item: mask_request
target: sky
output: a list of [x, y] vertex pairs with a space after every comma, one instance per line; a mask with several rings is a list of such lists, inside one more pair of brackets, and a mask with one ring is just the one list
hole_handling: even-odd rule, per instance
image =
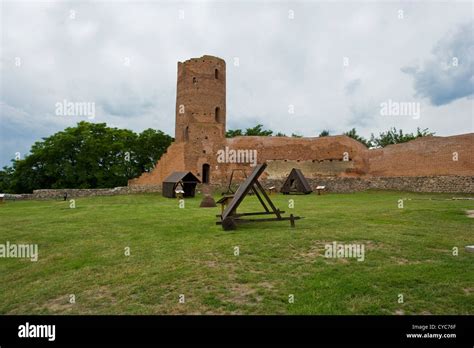
[[[339, 1], [335, 2], [297, 1], [205, 1], [183, 2], [157, 1], [5, 1], [1, 0], [0, 110], [0, 166], [8, 165], [18, 152], [23, 159], [34, 142], [83, 120], [136, 131], [152, 128], [174, 135], [177, 62], [207, 54], [224, 58], [227, 64], [227, 129], [248, 128], [260, 123], [272, 131], [316, 137], [323, 129], [337, 135], [354, 128], [366, 138], [395, 126], [409, 132], [426, 128], [441, 136], [474, 132], [474, 29], [473, 2], [405, 2]], [[57, 104], [65, 102], [85, 102], [95, 106], [94, 116], [58, 114]], [[381, 112], [383, 105], [390, 105], [389, 114]], [[401, 114], [396, 110], [404, 106], [411, 106]]]

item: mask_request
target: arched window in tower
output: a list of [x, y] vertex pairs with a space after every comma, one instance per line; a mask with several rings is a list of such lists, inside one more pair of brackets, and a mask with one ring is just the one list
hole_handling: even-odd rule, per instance
[[193, 77], [193, 84], [196, 85], [197, 83], [197, 78], [195, 77]]
[[188, 141], [189, 139], [189, 126], [186, 126], [183, 132], [183, 141]]
[[207, 164], [203, 164], [202, 169], [202, 183], [204, 184], [208, 184], [210, 180], [210, 165], [206, 163]]
[[215, 109], [215, 121], [220, 123], [221, 121], [221, 114], [220, 109], [221, 108], [217, 107]]
[[219, 77], [219, 73], [218, 69], [215, 69], [215, 79], [218, 79]]

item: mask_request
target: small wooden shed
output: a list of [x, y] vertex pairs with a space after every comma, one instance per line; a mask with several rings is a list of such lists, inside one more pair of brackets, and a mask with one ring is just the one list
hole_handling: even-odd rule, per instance
[[162, 196], [170, 198], [175, 198], [176, 196], [175, 190], [178, 188], [184, 190], [184, 197], [195, 197], [195, 189], [197, 184], [200, 183], [200, 180], [190, 172], [174, 172], [164, 179], [162, 186]]
[[308, 182], [304, 176], [300, 169], [293, 168], [288, 176], [281, 189], [282, 194], [292, 194], [297, 193], [308, 194], [312, 192], [312, 190]]

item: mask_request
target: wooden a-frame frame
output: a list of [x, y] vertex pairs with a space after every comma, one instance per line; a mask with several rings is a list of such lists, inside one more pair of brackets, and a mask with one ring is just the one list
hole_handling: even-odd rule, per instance
[[[242, 185], [240, 185], [232, 200], [221, 215], [216, 215], [221, 219], [215, 223], [221, 225], [224, 230], [232, 230], [236, 228], [236, 224], [241, 223], [271, 221], [278, 221], [289, 220], [292, 227], [296, 226], [295, 225], [294, 221], [301, 218], [294, 216], [292, 214], [288, 217], [283, 217], [282, 215], [285, 211], [280, 211], [273, 203], [268, 196], [261, 184], [258, 180], [259, 176], [263, 173], [267, 165], [264, 163], [256, 166], [252, 173], [249, 176]], [[265, 211], [263, 212], [237, 213], [237, 209], [249, 192], [253, 192], [256, 196], [263, 207]], [[275, 215], [275, 217], [254, 219], [244, 219], [241, 217], [250, 216], [257, 216], [259, 215]]]
[[310, 194], [312, 191], [311, 187], [300, 169], [293, 168], [288, 176], [285, 181], [280, 191], [284, 194], [294, 194], [298, 193], [305, 194]]

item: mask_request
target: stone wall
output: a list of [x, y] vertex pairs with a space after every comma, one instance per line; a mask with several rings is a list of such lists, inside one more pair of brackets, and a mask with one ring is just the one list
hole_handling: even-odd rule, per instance
[[98, 196], [103, 196], [122, 195], [134, 193], [144, 193], [161, 192], [161, 186], [157, 185], [147, 185], [145, 186], [137, 186], [121, 187], [98, 189], [48, 189], [34, 190], [33, 194], [23, 197], [18, 197], [18, 199], [62, 199], [67, 192], [69, 198], [85, 197]]
[[[474, 193], [474, 176], [427, 176], [423, 177], [374, 177], [370, 178], [346, 177], [322, 177], [318, 179], [309, 179], [307, 180], [315, 192], [318, 185], [326, 186], [327, 192], [346, 193], [370, 190], [389, 190], [415, 192], [463, 193]], [[264, 183], [265, 187], [275, 186], [279, 190], [283, 184], [284, 180], [266, 180]]]
[[[316, 191], [316, 187], [321, 185], [326, 187], [326, 192], [337, 193], [347, 193], [364, 191], [369, 190], [387, 190], [417, 192], [461, 193], [474, 194], [474, 176], [427, 176], [423, 177], [374, 177], [370, 178], [354, 177], [333, 177], [309, 178], [307, 179], [313, 190]], [[108, 189], [46, 189], [33, 191], [33, 194], [10, 195], [5, 196], [5, 200], [46, 199], [62, 199], [66, 191], [69, 198], [101, 196], [123, 195], [137, 193], [161, 193], [161, 185], [132, 185], [134, 186], [112, 188]], [[261, 181], [263, 186], [267, 188], [273, 186], [279, 191], [285, 179], [265, 179]], [[227, 188], [220, 185], [207, 185], [207, 191], [219, 194]], [[202, 184], [197, 186], [197, 191], [201, 192], [204, 188]]]
[[342, 158], [337, 160], [282, 160], [271, 160], [267, 161], [266, 173], [268, 174], [268, 179], [286, 179], [293, 168], [297, 168], [301, 170], [307, 178], [316, 178], [322, 176], [336, 176], [342, 173], [347, 173], [354, 169], [354, 162], [351, 160], [344, 161]]
[[9, 201], [23, 200], [34, 199], [34, 195], [32, 194], [5, 194], [4, 196], [4, 200]]

